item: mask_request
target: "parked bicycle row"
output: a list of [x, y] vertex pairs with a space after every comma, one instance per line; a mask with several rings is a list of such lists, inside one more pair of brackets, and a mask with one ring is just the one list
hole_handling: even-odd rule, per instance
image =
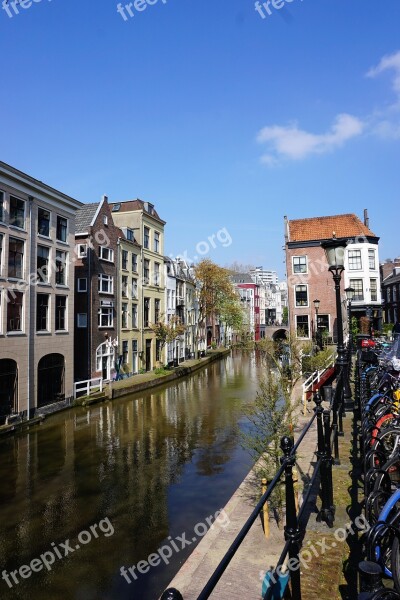
[[365, 599], [400, 599], [400, 335], [396, 335], [392, 343], [372, 341], [368, 339], [362, 340], [361, 347], [358, 351], [356, 367], [356, 397], [360, 401], [361, 432], [360, 445], [364, 469], [364, 476], [365, 516], [370, 526], [362, 541], [365, 560], [361, 567], [361, 571], [364, 576], [364, 591], [359, 597]]

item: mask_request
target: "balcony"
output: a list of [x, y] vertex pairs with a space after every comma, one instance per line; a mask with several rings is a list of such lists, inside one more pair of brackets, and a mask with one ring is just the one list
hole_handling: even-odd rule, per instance
[[185, 301], [183, 296], [177, 296], [176, 299], [176, 305], [177, 307], [186, 305], [185, 304]]

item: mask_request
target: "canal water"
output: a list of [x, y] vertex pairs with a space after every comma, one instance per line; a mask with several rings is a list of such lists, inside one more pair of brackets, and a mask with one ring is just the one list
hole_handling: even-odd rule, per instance
[[[243, 411], [254, 400], [261, 368], [255, 353], [235, 352], [191, 377], [157, 391], [141, 396], [137, 395], [86, 409], [80, 407], [52, 417], [26, 434], [0, 440], [0, 571], [15, 574], [0, 580], [0, 598], [43, 600], [156, 600], [200, 540], [206, 519], [225, 505], [251, 467], [251, 460], [241, 446], [240, 432], [249, 427]], [[143, 574], [135, 570], [130, 585], [120, 574], [120, 566], [130, 567], [146, 559], [167, 544], [173, 550], [163, 551], [167, 559]]]

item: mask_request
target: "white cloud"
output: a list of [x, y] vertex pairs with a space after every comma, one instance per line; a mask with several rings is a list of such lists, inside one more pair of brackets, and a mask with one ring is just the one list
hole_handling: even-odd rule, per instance
[[301, 160], [312, 154], [323, 154], [343, 145], [347, 141], [361, 134], [364, 129], [364, 123], [358, 118], [348, 114], [339, 114], [336, 118], [329, 131], [322, 134], [314, 134], [298, 128], [297, 124], [293, 124], [285, 127], [276, 125], [264, 127], [257, 135], [257, 141], [260, 143], [266, 143], [269, 148], [269, 153], [264, 155], [261, 159], [263, 163], [271, 166], [277, 162], [279, 158], [286, 158], [294, 160]]
[[326, 153], [342, 146], [348, 141], [364, 133], [388, 140], [400, 140], [400, 50], [392, 54], [384, 56], [377, 65], [369, 70], [366, 75], [370, 78], [374, 78], [389, 70], [392, 74], [392, 87], [396, 95], [396, 103], [373, 111], [364, 119], [345, 113], [337, 115], [333, 123], [327, 132], [320, 134], [309, 132], [298, 127], [297, 123], [293, 123], [286, 126], [276, 125], [267, 126], [260, 130], [257, 136], [257, 142], [267, 145], [267, 153], [261, 157], [261, 162], [268, 166], [276, 166], [282, 159], [301, 160], [313, 155]]
[[394, 70], [393, 87], [400, 103], [400, 51], [396, 52], [396, 53], [389, 55], [383, 57], [377, 66], [370, 69], [367, 73], [367, 77], [374, 78], [388, 70]]

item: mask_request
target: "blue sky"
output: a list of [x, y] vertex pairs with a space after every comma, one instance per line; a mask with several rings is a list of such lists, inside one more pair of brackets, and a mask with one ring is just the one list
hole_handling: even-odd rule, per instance
[[251, 0], [159, 0], [124, 20], [117, 11], [117, 1], [41, 0], [11, 16], [0, 9], [0, 40], [2, 60], [0, 159], [82, 201], [93, 202], [106, 193], [112, 201], [139, 197], [154, 203], [161, 216], [167, 221], [165, 253], [197, 255], [198, 244], [225, 227], [233, 241], [229, 246], [215, 238], [209, 256], [224, 266], [235, 260], [276, 269], [283, 276], [283, 217], [296, 218], [351, 212], [361, 215], [365, 207], [369, 210], [371, 229], [381, 237], [381, 259], [399, 255], [400, 133], [400, 3], [396, 0], [291, 0], [275, 0], [279, 10], [270, 4], [262, 19]]

